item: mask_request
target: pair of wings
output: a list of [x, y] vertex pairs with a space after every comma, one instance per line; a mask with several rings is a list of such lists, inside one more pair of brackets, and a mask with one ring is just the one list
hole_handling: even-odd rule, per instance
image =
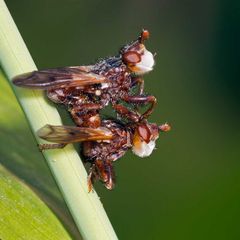
[[104, 127], [94, 128], [81, 127], [69, 126], [61, 126], [45, 125], [45, 126], [40, 129], [39, 129], [37, 133], [39, 137], [46, 140], [50, 142], [59, 143], [70, 143], [88, 141], [109, 140], [113, 139], [113, 134], [109, 129]]
[[46, 90], [59, 88], [66, 87], [84, 87], [90, 85], [103, 83], [107, 83], [109, 81], [103, 76], [99, 75], [92, 72], [93, 66], [76, 66], [74, 67], [67, 67], [37, 71], [35, 71], [17, 76], [13, 79], [13, 83], [18, 86], [23, 87], [35, 89], [41, 89]]
[[[107, 83], [109, 81], [103, 76], [99, 75], [92, 72], [93, 66], [76, 66], [74, 67], [68, 67], [35, 71], [21, 75], [17, 76], [13, 79], [13, 83], [18, 86], [35, 89], [41, 89], [46, 90], [67, 87], [82, 87], [90, 85], [103, 83]], [[112, 132], [106, 128], [100, 127], [95, 129], [89, 128], [65, 126], [58, 126], [46, 125], [38, 131], [38, 136], [50, 142], [61, 143], [69, 143], [86, 141], [109, 140], [113, 138]]]

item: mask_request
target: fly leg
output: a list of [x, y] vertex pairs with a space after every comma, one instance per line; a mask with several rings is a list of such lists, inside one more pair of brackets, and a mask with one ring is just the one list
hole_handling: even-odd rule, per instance
[[96, 171], [96, 165], [94, 164], [93, 163], [89, 170], [89, 173], [87, 178], [88, 192], [94, 191], [93, 190], [93, 183], [95, 182], [96, 178], [99, 179], [99, 177]]
[[144, 92], [144, 80], [142, 78], [138, 78], [139, 88], [139, 95], [142, 95]]
[[133, 76], [132, 81], [131, 87], [137, 84], [139, 85], [138, 94], [139, 95], [143, 95], [144, 91], [144, 79], [141, 77], [134, 77]]
[[114, 188], [115, 184], [115, 175], [112, 163], [112, 161], [108, 160], [104, 161], [101, 161], [102, 165], [101, 168], [102, 166], [100, 174], [101, 175], [101, 179], [104, 183], [105, 187], [110, 190], [112, 190]]
[[108, 160], [97, 160], [95, 161], [96, 167], [96, 169], [98, 173], [99, 178], [104, 184], [107, 189], [112, 190], [114, 188], [115, 182], [115, 175], [114, 170], [112, 165], [112, 161]]
[[101, 120], [98, 111], [102, 108], [101, 104], [91, 103], [87, 103], [83, 104], [80, 104], [76, 106], [75, 105], [70, 108], [72, 109], [69, 110], [73, 119], [76, 124], [77, 125], [83, 127], [91, 127], [96, 128], [100, 126], [101, 122]]
[[39, 144], [38, 146], [40, 151], [42, 151], [52, 149], [61, 149], [63, 148], [68, 144], [64, 143], [59, 143], [55, 144]]
[[112, 164], [113, 163], [109, 160], [98, 160], [100, 159], [96, 160], [95, 161], [94, 165], [93, 163], [89, 171], [88, 179], [88, 190], [89, 192], [93, 191], [93, 184], [96, 179], [100, 179], [104, 184], [107, 189], [112, 190], [114, 187], [115, 180], [115, 176]]
[[135, 110], [136, 111], [131, 110], [128, 108], [120, 104], [117, 104], [113, 105], [113, 107], [116, 111], [118, 113], [122, 116], [133, 122], [138, 122], [149, 117], [152, 113], [157, 101], [155, 97], [153, 96], [144, 96], [138, 95], [136, 96], [127, 96], [123, 98], [123, 100], [129, 103], [136, 104], [146, 104], [151, 103], [150, 107], [142, 114]]
[[[137, 95], [143, 95], [144, 93], [144, 79], [141, 77], [133, 77], [132, 79], [133, 81], [131, 86], [133, 86], [137, 84], [138, 84], [138, 88]], [[134, 108], [135, 111], [139, 111], [139, 106], [137, 105], [135, 105]]]
[[141, 119], [145, 119], [149, 117], [152, 113], [154, 108], [156, 105], [157, 101], [155, 97], [151, 95], [147, 96], [138, 95], [136, 96], [126, 96], [122, 99], [125, 101], [129, 103], [138, 104], [151, 104], [149, 108], [141, 115]]
[[120, 117], [124, 117], [129, 120], [133, 122], [139, 122], [141, 118], [141, 116], [137, 111], [133, 111], [126, 107], [120, 104], [115, 104], [114, 106], [113, 104], [113, 109], [120, 115], [122, 116]]

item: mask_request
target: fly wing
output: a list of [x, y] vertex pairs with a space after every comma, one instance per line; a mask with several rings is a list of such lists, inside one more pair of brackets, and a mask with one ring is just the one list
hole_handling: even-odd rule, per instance
[[13, 83], [18, 86], [23, 87], [35, 89], [42, 89], [46, 90], [67, 87], [83, 87], [87, 85], [90, 85], [102, 83], [106, 83], [107, 81], [106, 77], [91, 72], [92, 66], [76, 66], [74, 67], [68, 67], [35, 71], [17, 76], [13, 79]]
[[108, 129], [104, 127], [94, 128], [79, 127], [71, 126], [61, 126], [45, 125], [45, 126], [40, 129], [39, 129], [37, 133], [39, 137], [46, 140], [50, 142], [59, 143], [70, 143], [88, 141], [109, 140], [113, 139], [113, 133]]

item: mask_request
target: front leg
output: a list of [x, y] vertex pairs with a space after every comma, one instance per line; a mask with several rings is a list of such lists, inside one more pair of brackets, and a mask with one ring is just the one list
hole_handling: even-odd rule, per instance
[[[138, 84], [138, 88], [137, 95], [143, 95], [144, 91], [144, 80], [143, 78], [138, 76], [139, 77], [132, 77], [132, 83], [131, 87], [136, 86], [134, 85]], [[134, 106], [135, 111], [139, 111], [139, 106], [137, 105]]]
[[138, 93], [136, 94], [141, 95], [143, 95], [144, 91], [144, 79], [141, 77], [133, 77], [132, 79], [132, 83], [131, 87], [132, 87], [137, 84], [139, 85]]
[[129, 103], [138, 104], [146, 104], [151, 103], [150, 107], [141, 115], [141, 119], [143, 119], [147, 118], [152, 114], [153, 110], [156, 105], [157, 101], [155, 97], [150, 95], [151, 96], [141, 96], [143, 95], [131, 96], [128, 95], [124, 97], [123, 100]]
[[113, 109], [120, 115], [122, 116], [120, 117], [125, 117], [127, 119], [132, 122], [139, 122], [140, 118], [141, 120], [141, 116], [137, 111], [133, 111], [126, 107], [120, 104], [115, 104], [114, 106], [113, 104]]

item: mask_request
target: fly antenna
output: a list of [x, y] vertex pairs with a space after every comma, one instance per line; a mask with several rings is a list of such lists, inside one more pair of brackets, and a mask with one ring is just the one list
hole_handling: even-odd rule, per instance
[[166, 124], [163, 124], [159, 126], [158, 127], [159, 131], [162, 132], [167, 132], [171, 130], [171, 127], [168, 123], [164, 123]]

